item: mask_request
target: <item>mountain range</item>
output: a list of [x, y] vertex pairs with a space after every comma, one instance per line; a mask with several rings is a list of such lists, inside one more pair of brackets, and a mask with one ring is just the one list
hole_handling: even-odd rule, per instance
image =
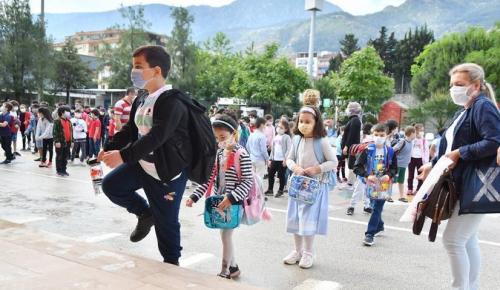
[[[339, 41], [347, 33], [353, 33], [359, 38], [361, 46], [371, 38], [375, 38], [381, 26], [386, 26], [390, 32], [394, 31], [397, 37], [401, 37], [411, 28], [426, 24], [438, 38], [449, 32], [464, 31], [470, 26], [492, 27], [496, 21], [500, 21], [500, 0], [408, 0], [397, 7], [389, 6], [377, 13], [359, 16], [354, 16], [343, 11], [336, 5], [326, 2], [323, 11], [318, 13], [316, 35], [316, 49], [334, 51], [339, 50]], [[200, 6], [186, 7], [194, 17], [195, 21], [192, 26], [193, 40], [200, 43], [220, 31], [227, 34], [232, 41], [232, 45], [235, 50], [242, 50], [253, 43], [257, 49], [271, 42], [280, 43], [281, 51], [286, 53], [307, 51], [310, 20], [310, 13], [304, 10], [304, 0], [237, 0], [223, 7]], [[90, 13], [47, 14], [47, 31], [57, 41], [61, 41], [67, 36], [79, 31], [101, 30], [117, 24], [122, 25], [126, 23], [118, 10], [104, 12]], [[169, 35], [174, 23], [170, 16], [172, 7], [159, 4], [144, 5], [146, 20], [152, 24], [148, 29], [153, 32]]]

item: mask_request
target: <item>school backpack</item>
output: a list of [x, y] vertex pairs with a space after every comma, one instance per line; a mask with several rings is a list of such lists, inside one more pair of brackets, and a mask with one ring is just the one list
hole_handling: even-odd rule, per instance
[[[313, 140], [314, 153], [317, 160], [320, 164], [324, 163], [326, 160], [326, 158], [323, 151], [321, 143], [321, 139], [315, 139]], [[335, 172], [332, 170], [327, 173], [327, 180], [328, 188], [330, 191], [334, 189], [337, 183], [336, 176]], [[295, 150], [295, 155], [297, 159], [297, 156], [298, 148], [302, 139], [302, 136], [297, 135], [293, 137], [293, 142]]]
[[[248, 225], [252, 225], [257, 223], [263, 219], [266, 220], [271, 220], [271, 214], [267, 210], [265, 206], [265, 199], [262, 180], [254, 173], [252, 173], [253, 177], [253, 181], [252, 186], [247, 196], [243, 202], [243, 215], [241, 223]], [[237, 174], [240, 181], [241, 179], [241, 175], [240, 156], [243, 149], [239, 149], [235, 154], [234, 159], [234, 163]]]
[[365, 150], [367, 149], [368, 145], [373, 144], [373, 142], [364, 142], [366, 143], [356, 144], [352, 145], [349, 149], [349, 155], [352, 156], [356, 157], [360, 154]]
[[189, 119], [189, 123], [188, 127], [192, 146], [192, 160], [189, 169], [189, 179], [194, 182], [200, 184], [206, 183], [209, 179], [213, 168], [218, 147], [213, 132], [209, 118], [205, 114], [206, 108], [197, 101], [186, 95], [182, 92], [176, 89], [168, 90], [166, 95], [175, 97], [182, 101], [188, 107]]

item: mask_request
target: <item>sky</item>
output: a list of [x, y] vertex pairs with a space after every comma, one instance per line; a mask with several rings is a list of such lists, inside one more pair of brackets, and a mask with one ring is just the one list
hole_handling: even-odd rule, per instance
[[[46, 13], [90, 12], [105, 11], [116, 9], [122, 4], [126, 6], [131, 5], [159, 3], [164, 4], [179, 6], [201, 5], [220, 6], [227, 5], [235, 0], [83, 0], [45, 0], [45, 9]], [[326, 0], [339, 6], [345, 11], [354, 15], [360, 15], [377, 12], [389, 5], [398, 6], [406, 0]], [[32, 11], [34, 13], [39, 13], [41, 0], [30, 0]]]

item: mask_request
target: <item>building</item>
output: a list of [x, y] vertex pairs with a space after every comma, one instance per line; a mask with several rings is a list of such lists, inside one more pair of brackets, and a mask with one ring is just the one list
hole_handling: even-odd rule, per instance
[[394, 100], [390, 100], [382, 104], [382, 105], [378, 120], [380, 122], [385, 122], [390, 119], [395, 120], [399, 123], [397, 124], [403, 124], [405, 120], [406, 114], [409, 108], [409, 107], [401, 102]]
[[[328, 70], [330, 59], [334, 58], [338, 54], [331, 52], [327, 51], [323, 51], [318, 53], [318, 52], [314, 53], [313, 62], [313, 78], [320, 78], [324, 76]], [[292, 60], [296, 68], [300, 68], [307, 72], [308, 58], [309, 54], [306, 52], [300, 52], [295, 55]]]
[[[107, 43], [112, 47], [116, 47], [119, 42], [121, 37], [125, 31], [120, 29], [108, 29], [104, 30], [98, 31], [81, 32], [77, 32], [76, 34], [66, 37], [65, 41], [53, 45], [56, 50], [61, 50], [64, 45], [66, 41], [71, 40], [75, 44], [75, 48], [78, 50], [78, 54], [89, 56], [97, 56], [98, 50], [103, 48]], [[167, 40], [166, 36], [161, 35], [150, 32], [147, 32], [150, 41], [158, 45], [165, 45]]]

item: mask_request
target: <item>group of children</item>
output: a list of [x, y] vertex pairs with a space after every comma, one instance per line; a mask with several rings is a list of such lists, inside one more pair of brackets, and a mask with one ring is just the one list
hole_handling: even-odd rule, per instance
[[52, 168], [54, 149], [56, 154], [55, 158], [57, 175], [62, 177], [69, 176], [67, 169], [68, 159], [72, 162], [78, 158], [83, 165], [85, 161], [98, 155], [102, 142], [106, 142], [112, 138], [116, 130], [113, 110], [106, 111], [103, 107], [92, 108], [83, 105], [79, 102], [72, 108], [60, 102], [54, 110], [50, 110], [47, 102], [34, 101], [29, 107], [14, 100], [3, 103], [0, 118], [0, 133], [2, 148], [6, 158], [1, 164], [10, 164], [16, 157], [21, 155], [17, 150], [17, 137], [20, 133], [22, 137], [22, 151], [31, 151], [38, 156], [35, 160], [40, 168]]

